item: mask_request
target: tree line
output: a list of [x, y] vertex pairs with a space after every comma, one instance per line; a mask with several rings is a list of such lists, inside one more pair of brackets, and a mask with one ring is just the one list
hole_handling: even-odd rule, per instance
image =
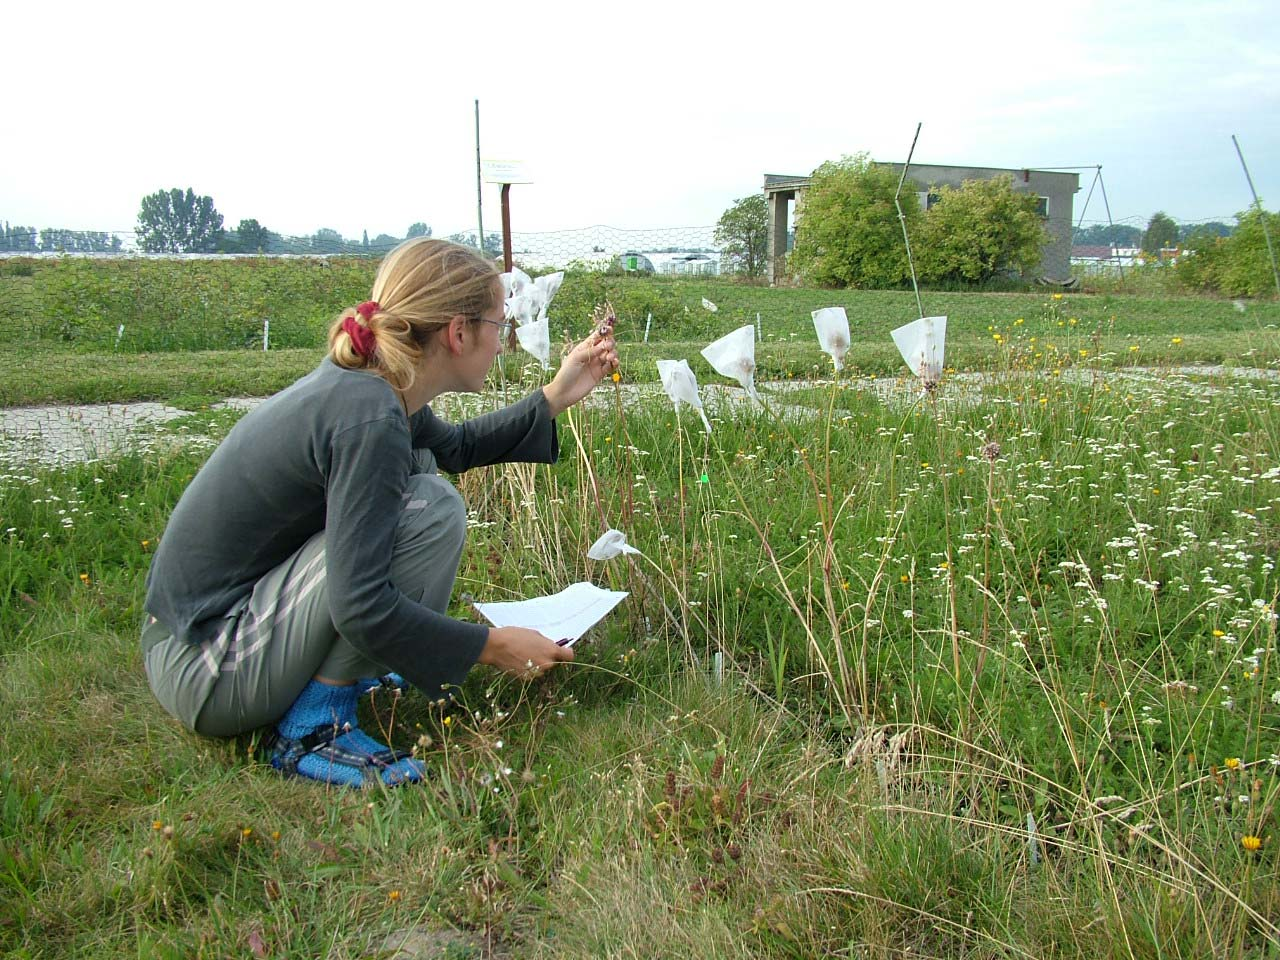
[[[147, 253], [304, 254], [349, 255], [378, 255], [388, 252], [406, 239], [432, 236], [432, 228], [423, 220], [410, 224], [403, 237], [382, 233], [370, 238], [366, 230], [359, 239], [346, 238], [337, 230], [321, 226], [314, 234], [290, 237], [269, 229], [254, 218], [241, 219], [235, 227], [228, 229], [211, 196], [197, 194], [191, 189], [171, 188], [143, 196], [137, 220], [136, 239], [138, 248]], [[0, 230], [0, 251], [26, 253], [55, 252], [121, 252], [124, 242], [115, 234], [22, 226], [5, 222]], [[494, 258], [502, 253], [502, 238], [500, 233], [485, 233], [483, 251]], [[462, 232], [447, 236], [447, 240], [480, 249], [475, 232]]]
[[34, 227], [10, 224], [6, 221], [0, 224], [0, 251], [37, 253], [62, 251], [69, 252], [119, 252], [124, 245], [118, 235], [97, 231], [79, 231], [56, 228], [45, 228], [38, 230]]

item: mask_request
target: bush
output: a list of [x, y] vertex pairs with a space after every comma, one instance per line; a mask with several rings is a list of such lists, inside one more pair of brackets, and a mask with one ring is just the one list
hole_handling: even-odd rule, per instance
[[[797, 215], [795, 246], [791, 256], [792, 269], [807, 281], [822, 286], [880, 288], [900, 286], [911, 278], [894, 199], [899, 179], [890, 167], [874, 165], [865, 153], [821, 165], [814, 173]], [[900, 200], [909, 230], [914, 231], [920, 219], [919, 202], [913, 190], [904, 190]]]
[[1036, 196], [1015, 192], [1011, 176], [1002, 176], [990, 179], [965, 181], [959, 189], [945, 186], [935, 189], [941, 199], [925, 213], [915, 249], [920, 280], [941, 284], [984, 283], [1002, 275], [1030, 275], [1039, 267], [1048, 232], [1036, 209]]
[[1178, 280], [1189, 289], [1235, 297], [1242, 296], [1257, 297], [1274, 295], [1277, 291], [1263, 227], [1263, 216], [1274, 248], [1280, 246], [1280, 214], [1253, 210], [1237, 215], [1238, 225], [1230, 237], [1219, 237], [1212, 231], [1195, 232], [1189, 237], [1176, 269]]

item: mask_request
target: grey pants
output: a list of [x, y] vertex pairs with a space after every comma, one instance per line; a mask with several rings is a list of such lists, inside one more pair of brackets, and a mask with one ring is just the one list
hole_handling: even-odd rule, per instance
[[[162, 624], [147, 615], [142, 628], [145, 670], [153, 692], [164, 708], [191, 730], [208, 736], [233, 736], [279, 720], [313, 676], [342, 682], [385, 674], [388, 668], [367, 658], [337, 634], [330, 615], [324, 560], [324, 533], [312, 536], [297, 552], [263, 576], [246, 599], [225, 615], [220, 629], [208, 642], [199, 645], [173, 638]], [[466, 533], [465, 507], [454, 485], [432, 472], [411, 475], [393, 551], [390, 573], [391, 583], [408, 597], [443, 614], [447, 609]]]

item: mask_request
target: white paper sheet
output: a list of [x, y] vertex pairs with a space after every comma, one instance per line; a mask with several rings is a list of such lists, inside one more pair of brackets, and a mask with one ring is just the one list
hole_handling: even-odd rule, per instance
[[518, 626], [535, 630], [556, 641], [567, 641], [562, 645], [571, 646], [593, 626], [601, 620], [619, 603], [628, 596], [628, 592], [608, 591], [584, 581], [573, 584], [556, 594], [519, 601], [476, 603], [474, 608], [495, 626]]

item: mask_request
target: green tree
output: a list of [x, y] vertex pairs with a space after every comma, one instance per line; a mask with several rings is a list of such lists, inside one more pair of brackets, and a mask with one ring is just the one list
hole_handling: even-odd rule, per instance
[[211, 196], [197, 196], [190, 187], [184, 192], [174, 187], [143, 197], [138, 218], [138, 241], [144, 251], [165, 253], [212, 252], [217, 250], [223, 234], [223, 217], [215, 208]]
[[[494, 232], [485, 235], [483, 253], [490, 257], [497, 257], [502, 255], [502, 234]], [[479, 250], [475, 232], [461, 232], [449, 236], [446, 240]]]
[[914, 250], [917, 254], [920, 279], [938, 283], [982, 283], [1000, 275], [1029, 275], [1040, 265], [1048, 232], [1037, 210], [1037, 196], [1015, 191], [1011, 176], [1000, 177], [964, 181], [959, 188], [944, 186], [931, 189], [939, 198], [925, 215]]
[[33, 227], [18, 225], [11, 225], [6, 221], [0, 229], [0, 250], [28, 252], [34, 252], [39, 249], [37, 241], [38, 231]]
[[749, 277], [762, 276], [765, 270], [767, 251], [768, 214], [765, 197], [760, 193], [736, 200], [732, 206], [724, 212], [718, 222], [714, 236], [715, 242], [721, 246], [722, 267], [728, 272], [742, 274]]
[[387, 252], [393, 249], [401, 242], [400, 238], [386, 234], [379, 234], [370, 241], [369, 249], [373, 252]]
[[273, 235], [255, 219], [241, 219], [236, 229], [238, 252], [247, 253], [265, 253], [269, 246]]
[[[791, 269], [809, 281], [824, 286], [895, 287], [909, 280], [909, 268], [894, 199], [899, 177], [891, 167], [874, 165], [865, 153], [821, 165], [814, 173], [797, 212], [795, 243], [790, 262]], [[904, 190], [900, 199], [909, 230], [913, 230], [920, 217], [919, 204], [914, 191]]]
[[1074, 228], [1072, 242], [1076, 245], [1113, 245], [1119, 247], [1136, 247], [1140, 245], [1143, 232], [1141, 228], [1125, 224], [1094, 224], [1083, 228]]
[[1158, 256], [1162, 249], [1175, 246], [1178, 240], [1179, 230], [1177, 223], [1166, 213], [1159, 211], [1152, 216], [1143, 235], [1142, 244], [1142, 250], [1149, 255]]
[[420, 237], [432, 237], [432, 232], [431, 227], [424, 222], [416, 222], [408, 228], [406, 235], [406, 239], [410, 239]]
[[339, 232], [330, 228], [320, 228], [310, 239], [310, 243], [314, 252], [328, 254], [335, 254], [345, 252], [346, 248], [345, 240]]
[[1193, 233], [1187, 240], [1186, 247], [1176, 266], [1178, 280], [1191, 289], [1231, 296], [1263, 297], [1278, 294], [1263, 227], [1263, 216], [1274, 248], [1280, 238], [1280, 213], [1262, 212], [1255, 208], [1238, 215], [1238, 224], [1228, 237], [1219, 237], [1213, 229]]
[[1179, 225], [1178, 241], [1181, 243], [1194, 235], [1206, 235], [1216, 237], [1227, 237], [1231, 235], [1234, 228], [1227, 224], [1217, 220], [1200, 223], [1184, 223]]

